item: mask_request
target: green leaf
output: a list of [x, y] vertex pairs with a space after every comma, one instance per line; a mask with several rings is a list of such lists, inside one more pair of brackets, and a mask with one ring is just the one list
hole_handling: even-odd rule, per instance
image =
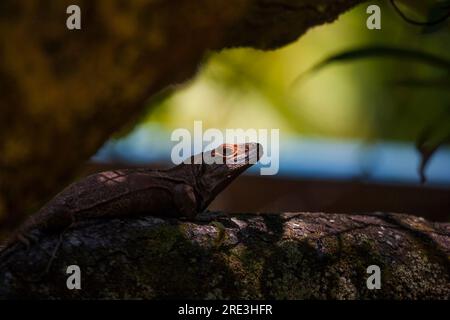
[[[404, 13], [398, 5], [396, 0], [390, 0], [392, 6], [399, 16], [405, 21], [410, 24], [417, 26], [421, 26], [425, 27], [425, 31], [428, 28], [432, 28], [436, 27], [440, 25], [442, 26], [450, 16], [450, 12], [449, 7], [450, 9], [449, 1], [446, 0], [435, 3], [428, 9], [428, 16], [426, 21], [421, 21], [415, 20], [410, 17]], [[425, 8], [422, 9], [425, 10]]]
[[296, 85], [308, 75], [315, 73], [328, 66], [334, 63], [352, 62], [358, 60], [372, 58], [392, 58], [413, 61], [429, 65], [438, 68], [446, 70], [450, 72], [450, 60], [428, 53], [412, 49], [383, 46], [375, 46], [371, 47], [365, 47], [348, 50], [331, 56], [316, 65], [308, 71], [295, 79], [292, 85]]
[[450, 16], [450, 1], [440, 1], [431, 7], [429, 11], [428, 17], [428, 21], [436, 21], [437, 23], [430, 25], [424, 27], [424, 33], [430, 33], [438, 31], [444, 29], [448, 24], [447, 20]]
[[441, 89], [447, 91], [450, 87], [450, 77], [441, 77], [443, 78], [423, 79], [414, 78], [412, 79], [404, 79], [395, 81], [391, 84], [404, 87], [411, 88], [420, 88]]
[[416, 147], [419, 152], [421, 156], [421, 161], [419, 167], [419, 172], [421, 179], [422, 184], [426, 182], [426, 178], [425, 171], [428, 164], [434, 154], [445, 144], [450, 143], [450, 131], [448, 127], [450, 116], [450, 105], [443, 113], [436, 118], [433, 122], [426, 126], [420, 134], [416, 142]]

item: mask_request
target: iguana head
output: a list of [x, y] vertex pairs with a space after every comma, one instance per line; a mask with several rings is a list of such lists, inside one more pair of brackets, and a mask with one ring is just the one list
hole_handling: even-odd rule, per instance
[[247, 143], [243, 144], [224, 144], [215, 149], [196, 155], [191, 158], [194, 173], [195, 177], [193, 185], [196, 192], [197, 204], [197, 208], [200, 212], [206, 209], [218, 194], [224, 189], [237, 177], [248, 168], [255, 164], [261, 157], [263, 152], [262, 147], [259, 143]]

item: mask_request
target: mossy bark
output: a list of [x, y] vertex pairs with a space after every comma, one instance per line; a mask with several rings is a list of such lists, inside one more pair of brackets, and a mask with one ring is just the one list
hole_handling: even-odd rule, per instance
[[[0, 254], [0, 298], [77, 299], [169, 299], [178, 298], [203, 299], [450, 299], [449, 255], [450, 251], [450, 225], [430, 222], [414, 216], [383, 213], [355, 215], [312, 213], [285, 213], [281, 214], [241, 214], [224, 217], [216, 217], [210, 222], [169, 220], [157, 217], [139, 217], [124, 219], [86, 221], [73, 226], [62, 235], [34, 233], [39, 240], [27, 250], [22, 244], [17, 244]], [[81, 290], [68, 290], [66, 286], [68, 265], [78, 265], [81, 269]], [[368, 290], [366, 283], [368, 276], [367, 269], [372, 264], [381, 268], [381, 289]], [[44, 273], [50, 257], [60, 240], [62, 241], [48, 272]]]
[[[146, 100], [167, 86], [182, 82], [194, 74], [206, 51], [241, 46], [249, 46], [262, 49], [272, 49], [293, 41], [313, 26], [333, 21], [340, 14], [363, 0], [295, 0], [183, 0], [173, 1], [151, 0], [1, 0], [0, 5], [0, 36], [2, 48], [0, 52], [0, 155], [0, 231], [11, 230], [77, 175], [80, 166], [115, 132], [135, 122], [146, 109]], [[78, 4], [82, 12], [82, 31], [71, 31], [66, 28], [66, 7]]]

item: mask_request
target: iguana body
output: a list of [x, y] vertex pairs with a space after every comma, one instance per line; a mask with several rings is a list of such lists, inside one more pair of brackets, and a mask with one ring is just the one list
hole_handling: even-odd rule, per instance
[[[27, 241], [27, 236], [31, 230], [37, 229], [48, 232], [55, 232], [62, 231], [75, 222], [90, 218], [103, 218], [122, 217], [130, 215], [157, 215], [169, 217], [181, 217], [194, 218], [197, 213], [204, 211], [207, 207], [220, 192], [239, 175], [258, 160], [262, 151], [259, 144], [252, 143], [236, 145], [223, 145], [214, 150], [191, 157], [191, 164], [183, 163], [171, 169], [165, 170], [135, 169], [116, 170], [98, 173], [87, 177], [67, 187], [39, 211], [28, 219], [9, 243], [13, 243], [17, 240]], [[224, 159], [222, 164], [207, 164], [203, 162], [195, 165], [200, 156], [202, 161], [206, 156], [217, 154]]]

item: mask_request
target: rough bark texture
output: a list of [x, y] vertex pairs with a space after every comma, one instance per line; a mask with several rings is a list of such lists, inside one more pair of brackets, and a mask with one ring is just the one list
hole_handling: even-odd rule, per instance
[[[75, 226], [64, 234], [62, 243], [48, 273], [42, 274], [59, 239], [59, 235], [38, 235], [39, 241], [27, 250], [20, 243], [0, 255], [0, 298], [104, 298], [108, 299], [127, 298], [159, 299], [164, 298], [223, 299], [233, 298], [306, 299], [375, 299], [382, 298], [405, 299], [450, 299], [449, 255], [450, 251], [450, 225], [431, 223], [417, 217], [397, 214], [344, 215], [315, 213], [254, 214], [242, 214], [219, 218], [210, 223], [191, 222], [149, 217], [124, 219], [86, 221]], [[81, 266], [82, 289], [70, 291], [66, 287], [66, 267], [73, 264]], [[369, 265], [378, 265], [381, 269], [382, 286], [380, 290], [368, 290], [366, 285], [367, 269]]]
[[[145, 109], [147, 99], [169, 85], [182, 82], [194, 74], [206, 51], [239, 46], [250, 46], [262, 49], [272, 49], [293, 41], [311, 27], [335, 20], [340, 14], [363, 0], [183, 0], [174, 1], [160, 0], [1, 0], [0, 5], [0, 87], [2, 92], [0, 99], [0, 224], [5, 231], [18, 225], [30, 213], [37, 209], [63, 186], [73, 179], [81, 165], [115, 132], [135, 121]], [[72, 4], [80, 5], [82, 12], [82, 31], [69, 31], [66, 27], [66, 8]]]

